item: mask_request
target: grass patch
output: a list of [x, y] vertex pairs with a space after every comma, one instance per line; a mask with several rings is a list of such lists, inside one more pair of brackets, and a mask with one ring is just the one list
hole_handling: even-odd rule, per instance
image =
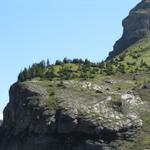
[[47, 105], [50, 109], [55, 110], [57, 106], [57, 104], [55, 94], [53, 91], [49, 96], [48, 100], [47, 101]]

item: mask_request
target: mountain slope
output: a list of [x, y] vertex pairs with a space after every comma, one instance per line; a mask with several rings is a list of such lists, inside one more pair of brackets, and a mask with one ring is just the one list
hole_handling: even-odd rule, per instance
[[146, 37], [136, 42], [128, 48], [124, 50], [124, 51], [113, 58], [109, 61], [107, 61], [107, 65], [112, 67], [115, 73], [122, 71], [120, 72], [124, 73], [134, 73], [134, 74], [142, 72], [148, 73], [150, 70], [150, 39], [150, 35], [147, 35]]

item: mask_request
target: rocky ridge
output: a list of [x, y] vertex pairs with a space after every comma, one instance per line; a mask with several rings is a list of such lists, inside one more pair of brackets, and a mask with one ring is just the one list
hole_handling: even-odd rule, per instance
[[130, 11], [129, 16], [124, 19], [122, 23], [123, 27], [123, 34], [121, 38], [116, 42], [114, 46], [114, 50], [111, 52], [110, 53], [108, 58], [107, 59], [109, 60], [113, 58], [119, 54], [120, 54], [124, 51], [129, 47], [138, 41], [146, 36], [149, 36], [150, 30], [150, 1], [148, 0], [142, 0], [137, 6]]

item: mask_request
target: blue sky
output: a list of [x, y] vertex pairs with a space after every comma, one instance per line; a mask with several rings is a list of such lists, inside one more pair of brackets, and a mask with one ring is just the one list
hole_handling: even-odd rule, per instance
[[35, 62], [39, 62], [40, 60], [49, 58], [52, 63], [57, 59], [63, 59], [64, 57], [73, 58], [87, 58], [93, 61], [100, 61], [103, 59], [105, 59], [109, 52], [112, 48], [115, 41], [120, 37], [122, 33], [122, 29], [121, 22], [124, 17], [128, 15], [129, 10], [134, 6], [141, 0], [127, 0], [123, 1], [117, 0], [104, 1], [98, 0], [12, 0], [4, 0], [0, 2], [0, 66], [1, 70], [0, 79], [0, 112], [2, 112], [4, 107], [8, 102], [8, 90], [11, 84], [15, 82], [18, 74], [22, 68], [30, 65]]

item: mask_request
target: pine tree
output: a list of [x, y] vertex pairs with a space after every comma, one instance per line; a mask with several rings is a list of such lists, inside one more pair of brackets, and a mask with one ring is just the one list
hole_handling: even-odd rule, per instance
[[21, 71], [18, 76], [18, 81], [22, 82], [26, 80], [25, 79], [23, 72]]
[[48, 66], [50, 66], [50, 62], [48, 58], [46, 64]]
[[29, 79], [30, 77], [29, 73], [27, 68], [25, 68], [23, 72], [23, 73], [25, 80]]

